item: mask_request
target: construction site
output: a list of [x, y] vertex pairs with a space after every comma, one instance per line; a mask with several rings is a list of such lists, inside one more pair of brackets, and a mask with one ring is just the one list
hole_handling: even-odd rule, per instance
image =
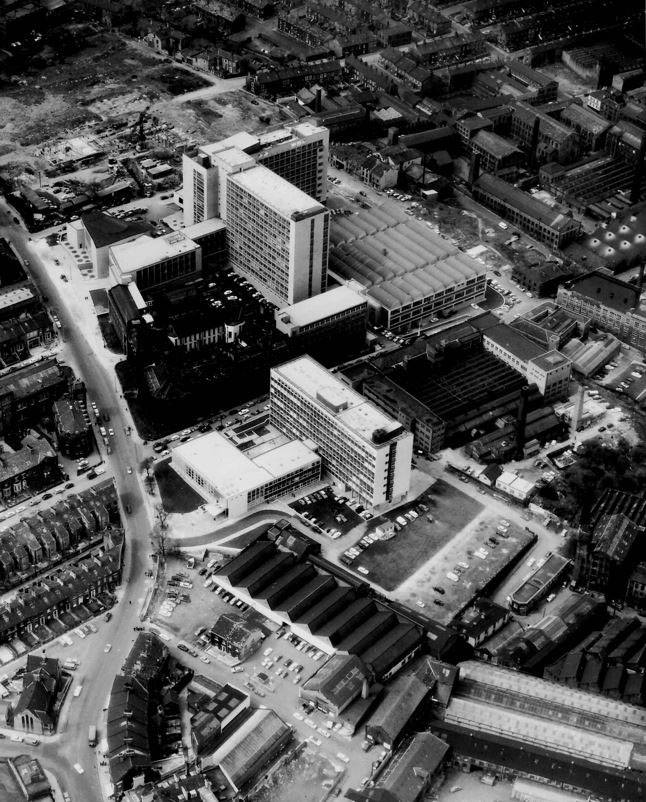
[[[142, 180], [129, 162], [150, 155], [156, 166], [169, 165], [165, 182], [153, 189], [171, 188], [179, 183], [181, 155], [201, 142], [225, 137], [243, 125], [248, 131], [259, 130], [280, 119], [273, 104], [254, 99], [243, 90], [243, 78], [224, 79], [170, 62], [140, 42], [123, 40], [117, 33], [94, 30], [93, 26], [84, 26], [87, 30], [75, 58], [49, 64], [44, 69], [27, 66], [20, 78], [0, 79], [3, 90], [0, 96], [0, 185], [7, 192], [25, 187], [28, 193], [44, 193], [44, 198], [28, 197], [44, 218], [64, 195], [92, 197], [105, 190], [106, 205], [126, 199], [115, 194], [112, 186], [127, 182], [138, 195], [144, 189]], [[65, 183], [55, 180], [63, 175]], [[25, 223], [32, 222], [26, 214]]]

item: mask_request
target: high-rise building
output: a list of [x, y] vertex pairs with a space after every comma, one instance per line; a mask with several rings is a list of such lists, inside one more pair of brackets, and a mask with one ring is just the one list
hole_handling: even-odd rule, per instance
[[222, 186], [225, 188], [225, 213], [230, 265], [258, 288], [268, 300], [280, 307], [292, 304], [319, 294], [326, 290], [329, 234], [329, 213], [323, 205], [289, 183], [264, 166], [257, 165], [235, 172], [230, 172]]
[[320, 455], [323, 468], [337, 483], [367, 506], [374, 507], [404, 498], [409, 491], [412, 455], [413, 435], [309, 356], [303, 356], [272, 369], [270, 383], [270, 422], [288, 436], [300, 438]]
[[327, 169], [329, 150], [329, 130], [306, 121], [258, 135], [241, 132], [218, 142], [202, 146], [195, 157], [183, 156], [183, 201], [185, 224], [190, 225], [217, 216], [224, 217], [223, 204], [218, 196], [223, 184], [223, 171], [227, 173], [226, 158], [218, 155], [234, 149], [243, 153], [254, 162], [263, 165], [299, 189], [319, 201], [324, 201], [327, 195]]

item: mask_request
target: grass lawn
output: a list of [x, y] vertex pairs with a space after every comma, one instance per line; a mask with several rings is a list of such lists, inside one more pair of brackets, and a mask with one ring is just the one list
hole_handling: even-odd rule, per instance
[[[371, 521], [375, 525], [388, 519], [393, 520], [399, 515], [423, 502], [429, 506], [429, 513], [421, 513], [420, 517], [401, 529], [392, 540], [376, 541], [353, 562], [352, 569], [362, 566], [369, 570], [371, 580], [388, 590], [393, 590], [426, 562], [474, 518], [482, 509], [483, 505], [439, 479], [430, 489], [416, 500]], [[432, 515], [434, 522], [427, 521], [427, 515]]]
[[170, 466], [169, 461], [155, 466], [154, 473], [160, 493], [164, 510], [169, 513], [188, 513], [197, 509], [204, 503], [204, 499], [191, 488]]

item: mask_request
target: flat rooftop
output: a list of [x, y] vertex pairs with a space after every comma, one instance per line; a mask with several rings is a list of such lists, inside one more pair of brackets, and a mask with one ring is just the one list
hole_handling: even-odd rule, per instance
[[251, 459], [241, 451], [219, 432], [214, 431], [177, 447], [172, 453], [173, 461], [178, 458], [187, 464], [220, 494], [224, 497], [229, 497], [250, 491], [291, 472], [310, 465], [319, 458], [300, 441], [291, 441]]
[[199, 246], [182, 232], [173, 232], [165, 236], [157, 238], [143, 236], [131, 242], [114, 246], [109, 250], [121, 273], [130, 273], [177, 256], [199, 250]]
[[215, 143], [207, 144], [200, 148], [201, 152], [210, 156], [230, 148], [236, 148], [246, 152], [253, 153], [280, 144], [292, 142], [297, 143], [304, 139], [323, 132], [324, 128], [308, 121], [304, 121], [290, 126], [277, 128], [258, 134], [253, 134], [243, 131], [232, 135]]
[[256, 165], [239, 173], [228, 175], [228, 181], [237, 185], [284, 217], [291, 218], [299, 215], [321, 213], [327, 211], [323, 205], [269, 169], [261, 165]]
[[296, 326], [304, 326], [343, 312], [363, 304], [367, 304], [366, 299], [356, 291], [346, 286], [339, 286], [325, 292], [276, 311], [275, 316], [277, 321], [288, 322]]
[[485, 340], [490, 340], [506, 351], [512, 354], [523, 362], [535, 361], [545, 353], [543, 348], [514, 329], [504, 323], [487, 330], [484, 335]]
[[568, 363], [570, 360], [558, 351], [556, 350], [551, 350], [531, 360], [536, 365], [545, 370], [549, 370], [554, 369]]
[[512, 600], [519, 604], [524, 604], [529, 602], [542, 592], [546, 585], [549, 583], [569, 565], [570, 560], [557, 553], [551, 553], [542, 564], [535, 569], [527, 580], [523, 581], [519, 587], [511, 594]]
[[335, 417], [337, 421], [353, 435], [360, 437], [374, 446], [372, 436], [375, 431], [394, 432], [402, 428], [400, 424], [388, 416], [309, 356], [303, 356], [272, 369], [272, 372], [277, 374], [292, 384], [316, 405]]
[[20, 303], [29, 301], [35, 298], [35, 295], [30, 286], [21, 286], [19, 287], [10, 287], [0, 290], [0, 309], [5, 309]]
[[211, 234], [221, 230], [226, 229], [226, 222], [219, 218], [212, 218], [207, 220], [190, 225], [183, 228], [184, 235], [190, 239], [197, 238]]

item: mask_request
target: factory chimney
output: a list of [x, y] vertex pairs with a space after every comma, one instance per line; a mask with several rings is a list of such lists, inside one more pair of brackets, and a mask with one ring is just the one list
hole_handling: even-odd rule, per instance
[[516, 444], [515, 459], [523, 459], [524, 455], [525, 436], [527, 415], [527, 411], [529, 387], [526, 385], [521, 388], [519, 402], [516, 426]]
[[571, 428], [572, 426], [571, 436], [575, 437], [583, 415], [584, 401], [584, 386], [580, 385], [576, 400], [575, 399]]
[[395, 145], [398, 143], [399, 133], [399, 129], [394, 126], [388, 127], [387, 142], [389, 146]]
[[363, 699], [367, 699], [369, 695], [369, 686], [368, 679], [364, 678], [362, 683], [361, 698]]
[[472, 157], [469, 170], [469, 175], [468, 182], [471, 189], [473, 186], [478, 179], [480, 174], [480, 169], [481, 153], [474, 153]]
[[529, 165], [532, 169], [536, 166], [537, 160], [537, 154], [540, 124], [540, 119], [537, 115], [534, 121], [530, 143], [529, 158]]

